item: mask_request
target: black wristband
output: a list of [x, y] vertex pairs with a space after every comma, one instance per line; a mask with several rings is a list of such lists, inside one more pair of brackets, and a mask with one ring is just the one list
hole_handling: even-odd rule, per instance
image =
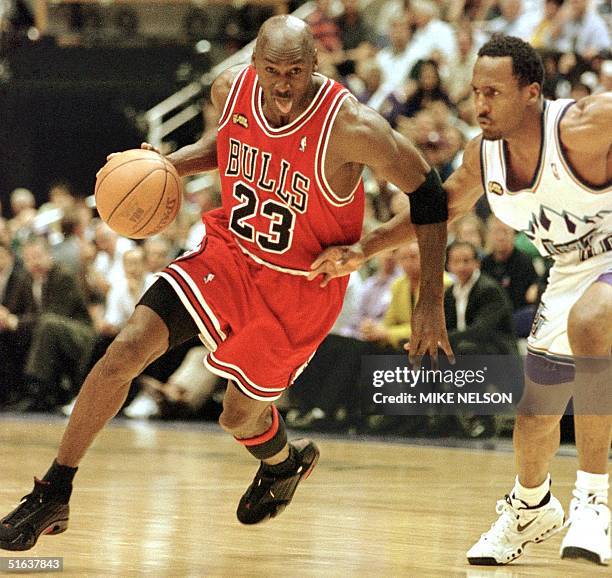
[[433, 167], [427, 175], [425, 180], [419, 187], [409, 194], [411, 220], [413, 224], [420, 225], [440, 223], [448, 220], [448, 211], [447, 196], [438, 173]]

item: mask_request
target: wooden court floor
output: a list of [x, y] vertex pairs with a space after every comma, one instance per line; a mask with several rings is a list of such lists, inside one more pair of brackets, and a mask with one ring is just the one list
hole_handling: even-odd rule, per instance
[[[520, 577], [612, 576], [612, 569], [574, 561], [559, 560], [560, 535], [531, 549], [513, 565], [498, 568], [470, 567], [465, 560], [465, 551], [495, 518], [495, 502], [513, 483], [513, 459], [509, 451], [489, 451], [316, 437], [322, 452], [319, 464], [309, 479], [301, 485], [290, 507], [277, 519], [256, 527], [243, 527], [235, 520], [235, 506], [254, 474], [257, 464], [229, 436], [209, 426], [177, 428], [151, 423], [120, 423], [106, 428], [81, 464], [71, 505], [70, 528], [65, 534], [43, 537], [32, 551], [19, 553], [0, 552], [0, 556], [62, 556], [65, 572], [48, 576], [144, 576], [371, 577]], [[0, 415], [0, 514], [5, 515], [31, 486], [32, 475], [41, 476], [54, 456], [64, 421], [43, 417], [28, 419]], [[561, 456], [553, 465], [554, 492], [567, 508], [575, 473], [575, 459]]]

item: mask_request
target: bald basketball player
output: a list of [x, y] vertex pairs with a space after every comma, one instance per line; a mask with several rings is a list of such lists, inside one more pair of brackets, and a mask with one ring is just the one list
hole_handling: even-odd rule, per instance
[[[470, 565], [503, 565], [522, 555], [526, 543], [544, 541], [564, 526], [564, 508], [551, 493], [549, 467], [559, 445], [559, 423], [572, 391], [579, 467], [569, 513], [569, 528], [559, 550], [562, 558], [583, 558], [602, 565], [610, 561], [610, 510], [608, 504], [608, 457], [612, 435], [612, 196], [612, 92], [574, 101], [566, 99], [547, 101], [542, 98], [543, 65], [534, 48], [517, 38], [499, 35], [482, 46], [473, 72], [472, 87], [482, 134], [467, 145], [461, 167], [445, 182], [451, 219], [466, 214], [485, 191], [493, 212], [506, 224], [527, 234], [543, 255], [553, 257], [555, 263], [528, 341], [525, 393], [515, 422], [514, 443], [518, 473], [513, 490], [496, 506], [500, 517], [466, 554]], [[400, 216], [352, 246], [327, 249], [313, 264], [312, 276], [323, 274], [326, 281], [353, 270], [378, 251], [398, 244], [411, 236], [411, 224]]]
[[251, 65], [225, 72], [212, 85], [212, 102], [219, 116], [218, 129], [168, 157], [182, 176], [218, 168], [221, 176], [223, 208], [204, 214], [206, 233], [199, 247], [171, 263], [137, 305], [134, 314], [85, 381], [62, 440], [57, 458], [42, 480], [36, 480], [33, 491], [0, 523], [0, 548], [22, 551], [31, 548], [42, 533], [59, 533], [67, 528], [72, 481], [77, 467], [99, 430], [122, 408], [131, 380], [168, 349], [198, 334], [210, 351], [204, 362], [211, 371], [229, 379], [219, 424], [261, 462], [254, 480], [238, 504], [237, 517], [244, 524], [254, 524], [275, 516], [290, 502], [299, 482], [310, 474], [319, 456], [318, 447], [308, 439], [288, 443], [284, 422], [273, 404], [303, 369], [339, 315], [347, 283], [346, 278], [310, 282], [310, 264], [326, 247], [354, 243], [360, 238], [365, 200], [361, 176], [364, 164], [408, 193], [423, 262], [422, 281], [425, 286], [413, 317], [414, 355], [435, 354], [440, 346], [450, 355], [442, 307], [444, 250], [446, 243], [447, 199], [438, 176], [405, 138], [394, 132], [378, 114], [358, 103], [342, 86], [318, 73], [313, 39], [305, 24], [295, 17], [280, 16], [269, 19], [260, 29]]

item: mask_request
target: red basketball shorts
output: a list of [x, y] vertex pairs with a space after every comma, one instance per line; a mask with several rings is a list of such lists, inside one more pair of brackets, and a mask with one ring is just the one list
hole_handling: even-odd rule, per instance
[[317, 280], [309, 282], [306, 277], [277, 271], [256, 262], [234, 243], [230, 233], [225, 229], [207, 227], [207, 232], [198, 250], [187, 253], [175, 260], [159, 274], [169, 282], [192, 317], [209, 352], [203, 361], [209, 370], [236, 383], [243, 393], [256, 400], [271, 401], [279, 398], [301, 372], [333, 325], [341, 309], [348, 277], [333, 280], [326, 288], [320, 288]]

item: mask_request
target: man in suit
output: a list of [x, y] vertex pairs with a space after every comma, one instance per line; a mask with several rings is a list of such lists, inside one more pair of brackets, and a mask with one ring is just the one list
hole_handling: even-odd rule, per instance
[[23, 366], [25, 362], [25, 353], [30, 345], [24, 333], [12, 330], [12, 325], [19, 315], [23, 315], [28, 308], [32, 298], [31, 287], [31, 279], [29, 275], [20, 264], [16, 262], [15, 255], [10, 245], [10, 240], [0, 239], [0, 381], [0, 404], [9, 403], [16, 400], [22, 390], [23, 372]]
[[456, 282], [445, 291], [444, 302], [447, 327], [451, 344], [456, 354], [517, 354], [517, 347], [512, 324], [512, 309], [508, 298], [503, 290], [495, 280], [480, 271], [480, 262], [477, 250], [471, 243], [459, 241], [452, 244], [448, 249], [447, 268], [456, 278]]
[[80, 384], [87, 367], [94, 343], [95, 334], [82, 289], [76, 276], [60, 264], [54, 263], [50, 248], [45, 238], [34, 238], [26, 241], [22, 247], [22, 255], [27, 275], [22, 281], [28, 285], [29, 293], [24, 299], [25, 307], [17, 313], [6, 315], [5, 328], [30, 343], [26, 357], [24, 370], [26, 383], [24, 397], [15, 409], [26, 411], [38, 411], [50, 409], [62, 401], [61, 383], [63, 378], [68, 378], [72, 385]]

